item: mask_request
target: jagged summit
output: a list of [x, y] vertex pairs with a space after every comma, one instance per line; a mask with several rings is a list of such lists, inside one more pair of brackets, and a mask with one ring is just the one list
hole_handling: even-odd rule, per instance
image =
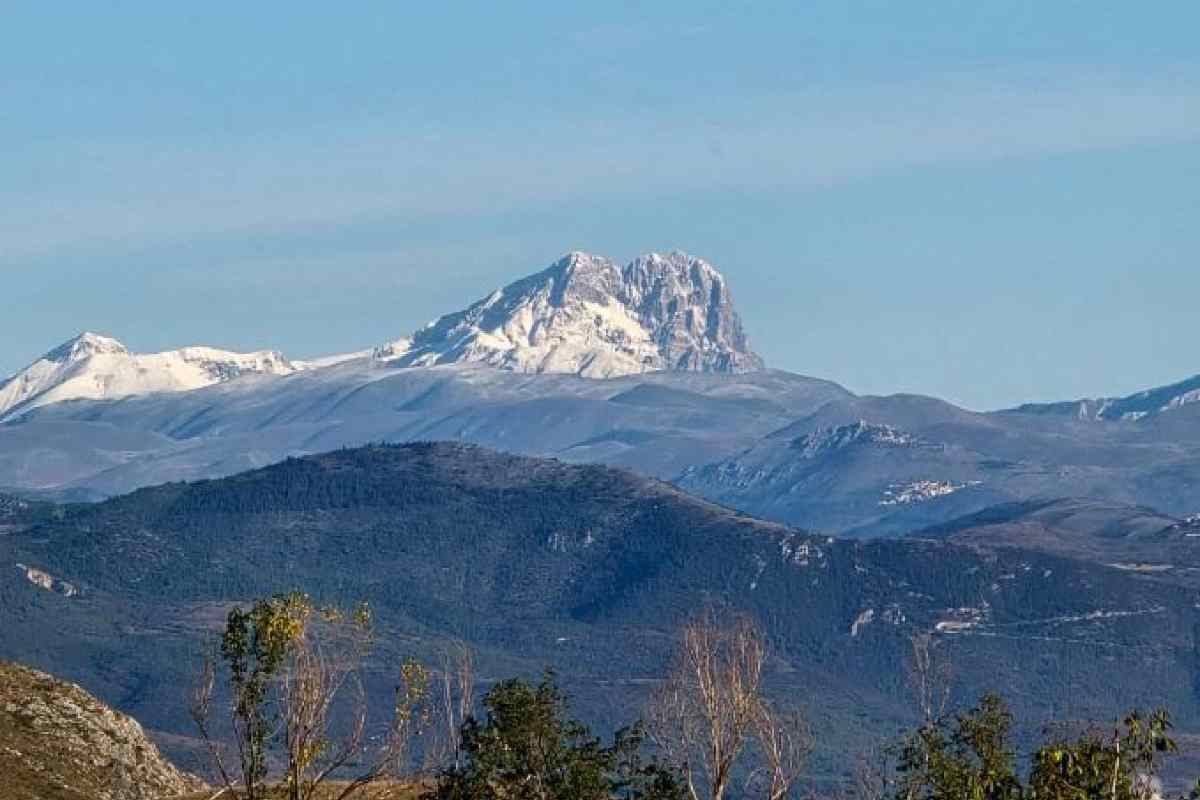
[[725, 279], [711, 264], [682, 252], [644, 254], [623, 268], [608, 258], [577, 251], [569, 253], [548, 268], [498, 290], [464, 310], [441, 317], [410, 337], [376, 348], [375, 358], [405, 367], [472, 362], [523, 372], [571, 373], [597, 378], [664, 370], [746, 372], [763, 368], [762, 360], [751, 351]]
[[215, 384], [249, 373], [284, 375], [295, 371], [296, 367], [278, 352], [264, 351], [243, 354], [205, 347], [193, 347], [153, 354], [134, 354], [115, 338], [91, 332], [85, 332], [56, 347], [20, 372], [0, 383], [0, 421], [14, 418], [34, 408], [56, 402], [81, 399], [109, 399], [149, 393], [185, 391]]

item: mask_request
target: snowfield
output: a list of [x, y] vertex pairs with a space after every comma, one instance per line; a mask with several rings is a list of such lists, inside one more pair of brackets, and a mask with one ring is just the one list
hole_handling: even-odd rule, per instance
[[0, 421], [9, 420], [37, 407], [69, 400], [103, 400], [155, 393], [189, 391], [220, 383], [247, 374], [288, 375], [298, 369], [278, 352], [237, 353], [205, 347], [193, 347], [153, 354], [134, 354], [114, 338], [85, 332], [48, 353], [0, 386]]

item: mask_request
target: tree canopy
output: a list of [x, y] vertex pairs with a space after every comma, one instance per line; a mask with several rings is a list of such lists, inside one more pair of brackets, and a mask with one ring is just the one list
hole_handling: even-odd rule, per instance
[[497, 684], [484, 696], [482, 717], [469, 717], [462, 726], [463, 764], [442, 773], [435, 789], [426, 796], [428, 800], [516, 800], [683, 800], [683, 791], [673, 774], [641, 756], [643, 735], [639, 725], [620, 729], [606, 745], [584, 725], [568, 717], [568, 701], [549, 671], [536, 686], [516, 678]]

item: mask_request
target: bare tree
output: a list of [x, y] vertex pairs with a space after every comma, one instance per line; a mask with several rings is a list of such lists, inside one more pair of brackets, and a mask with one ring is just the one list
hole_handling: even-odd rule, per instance
[[929, 725], [943, 718], [949, 702], [952, 680], [952, 669], [950, 661], [943, 652], [938, 651], [932, 633], [918, 633], [911, 638], [911, 648], [909, 666], [909, 679], [923, 724]]
[[[908, 665], [909, 680], [920, 719], [920, 728], [915, 735], [918, 742], [924, 736], [936, 732], [945, 721], [951, 693], [952, 677], [951, 662], [944, 652], [940, 651], [932, 633], [922, 632], [912, 636], [910, 640], [910, 657]], [[881, 773], [879, 777], [885, 786], [896, 779], [903, 788], [903, 796], [911, 800], [919, 789], [920, 779], [912, 774], [897, 776], [893, 773]], [[931, 767], [932, 752], [927, 748], [919, 748], [921, 768], [927, 772]]]
[[442, 659], [440, 708], [438, 712], [438, 733], [429, 755], [434, 764], [458, 769], [461, 765], [462, 756], [461, 727], [466, 718], [472, 714], [474, 707], [475, 670], [473, 653], [465, 642], [456, 641], [443, 650]]
[[739, 615], [724, 623], [711, 609], [683, 627], [679, 653], [674, 669], [652, 699], [648, 711], [648, 731], [668, 761], [682, 773], [691, 800], [701, 800], [701, 791], [712, 800], [722, 800], [729, 786], [733, 768], [763, 718], [763, 705], [760, 693], [766, 646], [762, 633], [750, 619]]
[[235, 783], [225, 763], [225, 750], [213, 732], [211, 726], [212, 713], [211, 708], [215, 684], [216, 667], [217, 657], [211, 648], [206, 650], [201, 660], [198, 673], [189, 698], [189, 714], [196, 725], [214, 766], [224, 786], [222, 790], [234, 795]]
[[390, 723], [378, 746], [371, 755], [368, 768], [345, 786], [336, 800], [345, 800], [362, 788], [388, 778], [400, 778], [408, 772], [411, 743], [430, 723], [431, 713], [428, 705], [430, 684], [430, 672], [415, 660], [407, 659], [401, 666], [400, 684], [396, 688]]
[[[334, 608], [317, 612], [308, 602], [300, 601], [285, 606], [285, 612], [296, 624], [288, 652], [277, 675], [279, 709], [282, 722], [282, 735], [287, 768], [286, 783], [290, 800], [308, 800], [329, 775], [347, 765], [362, 752], [367, 720], [367, 706], [360, 674], [361, 664], [370, 647], [369, 615], [363, 609], [351, 619]], [[350, 694], [349, 724], [345, 734], [335, 741], [330, 733], [330, 716], [335, 700]]]
[[802, 774], [812, 747], [812, 736], [803, 714], [799, 710], [775, 711], [766, 700], [762, 700], [755, 721], [756, 737], [764, 763], [762, 771], [766, 775], [768, 788], [766, 794], [768, 800], [783, 800]]

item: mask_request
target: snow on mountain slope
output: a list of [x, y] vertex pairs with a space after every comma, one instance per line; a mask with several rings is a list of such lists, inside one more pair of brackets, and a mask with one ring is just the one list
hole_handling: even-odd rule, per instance
[[373, 355], [373, 350], [368, 348], [364, 350], [300, 360], [296, 359], [291, 360], [292, 366], [298, 371], [304, 371], [324, 368], [338, 365], [357, 360], [370, 359]]
[[542, 272], [506, 286], [460, 312], [445, 315], [410, 337], [376, 348], [375, 359], [399, 366], [427, 366], [471, 361], [525, 373], [569, 373], [596, 379], [663, 370], [740, 373], [762, 369], [763, 361], [751, 351], [724, 277], [707, 262], [680, 252], [643, 255], [623, 268], [603, 257], [573, 251]]
[[236, 353], [199, 347], [152, 354], [133, 354], [116, 339], [92, 333], [82, 333], [0, 384], [0, 423], [35, 408], [67, 400], [106, 400], [153, 393], [189, 391], [221, 383], [247, 373], [280, 375], [335, 367], [354, 360], [369, 366], [418, 367], [460, 363], [480, 364], [523, 373], [559, 373], [601, 378], [660, 371], [737, 373], [761, 370], [763, 361], [751, 351], [724, 278], [708, 263], [680, 252], [644, 255], [623, 268], [606, 259], [575, 251], [541, 272], [507, 286], [463, 311], [444, 316], [412, 336], [369, 350], [302, 361], [289, 361], [277, 352]]
[[67, 400], [111, 399], [151, 393], [188, 391], [227, 381], [244, 374], [286, 375], [296, 371], [296, 367], [277, 352], [266, 351], [244, 354], [203, 347], [193, 347], [153, 354], [133, 354], [116, 339], [92, 333], [83, 333], [50, 352], [0, 385], [0, 421], [8, 420], [34, 408]]
[[1123, 397], [1101, 398], [1053, 403], [1030, 403], [1008, 410], [1002, 413], [1052, 414], [1069, 415], [1087, 421], [1114, 420], [1136, 421], [1200, 402], [1200, 376], [1194, 376], [1180, 382], [1139, 392]]

